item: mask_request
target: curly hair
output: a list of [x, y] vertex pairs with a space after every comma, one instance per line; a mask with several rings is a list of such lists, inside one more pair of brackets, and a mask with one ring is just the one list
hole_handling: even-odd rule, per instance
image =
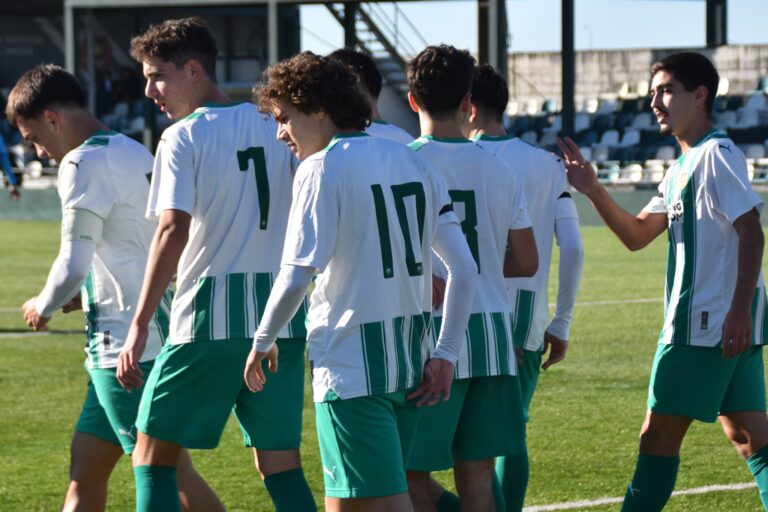
[[370, 124], [371, 108], [357, 77], [345, 64], [310, 52], [303, 52], [289, 59], [284, 60], [265, 70], [263, 83], [253, 88], [253, 99], [262, 112], [271, 113], [276, 101], [282, 100], [290, 104], [303, 114], [326, 113], [338, 128], [344, 130], [362, 130]]
[[442, 44], [438, 46], [428, 46], [407, 64], [407, 75], [410, 91], [419, 107], [435, 118], [443, 118], [450, 115], [459, 108], [461, 101], [471, 90], [475, 60], [466, 50], [459, 50], [454, 47]]
[[167, 20], [160, 23], [151, 25], [144, 33], [132, 38], [130, 42], [130, 55], [139, 62], [152, 58], [157, 58], [166, 62], [172, 62], [177, 68], [181, 68], [185, 63], [192, 59], [197, 60], [202, 66], [209, 78], [215, 83], [216, 79], [215, 67], [218, 51], [216, 42], [206, 22], [197, 16], [187, 18]]
[[506, 81], [490, 64], [483, 64], [474, 68], [474, 78], [471, 90], [471, 101], [479, 110], [487, 112], [489, 116], [500, 122], [508, 102], [509, 93]]
[[71, 74], [59, 66], [52, 64], [45, 64], [34, 67], [23, 74], [10, 92], [5, 109], [5, 114], [9, 122], [15, 127], [18, 123], [18, 118], [34, 119], [39, 117], [45, 109], [54, 106], [64, 106], [85, 109], [87, 102], [85, 91], [77, 79]]

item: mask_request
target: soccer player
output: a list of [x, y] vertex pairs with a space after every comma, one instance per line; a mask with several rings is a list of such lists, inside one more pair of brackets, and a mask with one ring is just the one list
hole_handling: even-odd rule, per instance
[[[420, 419], [413, 450], [407, 465], [410, 492], [417, 510], [434, 510], [435, 502], [446, 499], [428, 472], [452, 468], [463, 510], [493, 510], [501, 507], [492, 494], [494, 456], [525, 456], [525, 430], [522, 399], [512, 335], [511, 310], [505, 287], [505, 277], [534, 276], [538, 265], [537, 250], [520, 181], [505, 164], [464, 136], [462, 129], [470, 108], [470, 93], [475, 62], [468, 52], [442, 45], [427, 47], [408, 64], [409, 104], [419, 116], [422, 136], [409, 145], [417, 154], [435, 166], [446, 180], [453, 204], [480, 275], [467, 331], [463, 337], [450, 401], [424, 411]], [[436, 274], [442, 278], [442, 270], [438, 264]]]
[[377, 103], [382, 89], [383, 79], [372, 58], [364, 52], [348, 48], [343, 48], [335, 51], [327, 56], [332, 59], [341, 62], [346, 65], [357, 75], [372, 110], [371, 124], [365, 128], [366, 133], [377, 137], [381, 137], [406, 144], [413, 142], [413, 136], [406, 131], [385, 121], [378, 109]]
[[[417, 404], [429, 405], [448, 398], [458, 346], [466, 324], [477, 277], [475, 266], [454, 214], [445, 185], [437, 172], [404, 145], [363, 133], [372, 113], [350, 70], [341, 63], [306, 52], [267, 69], [265, 84], [255, 90], [261, 109], [273, 113], [279, 124], [278, 136], [303, 160], [297, 174], [281, 270], [269, 299], [264, 319], [257, 332], [244, 377], [252, 391], [269, 390], [273, 376], [265, 383], [262, 360], [276, 361], [275, 336], [296, 310], [313, 276], [318, 272], [308, 314], [308, 348], [328, 511], [365, 510], [404, 512], [413, 511], [407, 490], [404, 466], [418, 416]], [[435, 348], [430, 355], [431, 245], [437, 251], [449, 270], [446, 294], [445, 319]]]
[[[570, 188], [562, 161], [550, 153], [507, 135], [502, 123], [502, 117], [508, 101], [508, 90], [504, 79], [487, 63], [476, 68], [472, 85], [471, 107], [464, 133], [473, 138], [481, 146], [510, 165], [525, 191], [528, 207], [528, 214], [532, 222], [539, 259], [539, 269], [533, 277], [507, 279], [507, 292], [514, 314], [514, 329], [513, 336], [516, 346], [522, 348], [522, 362], [518, 368], [526, 419], [541, 369], [545, 369], [565, 358], [573, 309], [583, 267], [583, 248], [576, 209], [569, 192]], [[496, 458], [496, 471], [504, 493], [507, 510], [522, 510], [529, 472], [527, 455]], [[556, 237], [560, 252], [557, 304], [554, 316], [550, 321], [548, 305], [548, 287], [553, 235]], [[548, 350], [550, 356], [542, 365], [542, 357]]]
[[663, 509], [673, 490], [679, 466], [679, 450], [686, 432], [694, 419], [712, 423], [718, 418], [725, 433], [754, 475], [764, 505], [768, 509], [768, 444], [762, 347], [768, 337], [765, 321], [765, 291], [760, 267], [764, 240], [759, 218], [762, 202], [750, 185], [744, 155], [724, 132], [713, 128], [711, 111], [720, 77], [711, 62], [699, 53], [683, 52], [670, 55], [652, 66], [651, 104], [663, 135], [673, 134], [682, 148], [682, 157], [668, 169], [658, 188], [659, 193], [636, 217], [620, 208], [596, 179], [594, 172], [571, 139], [558, 142], [565, 156], [570, 183], [589, 198], [606, 223], [630, 250], [640, 250], [667, 229], [669, 239], [664, 321], [650, 379], [647, 416], [641, 430], [639, 453], [635, 472], [625, 496], [623, 511], [657, 511]]
[[254, 448], [256, 465], [278, 511], [312, 511], [317, 508], [302, 471], [299, 451], [302, 424], [305, 333], [301, 316], [280, 333], [282, 370], [268, 393], [254, 396], [246, 388], [241, 377], [255, 330], [277, 272], [289, 210], [295, 160], [289, 151], [275, 140], [276, 124], [262, 115], [252, 103], [233, 104], [215, 82], [217, 46], [206, 24], [198, 18], [184, 18], [154, 25], [131, 41], [131, 55], [143, 64], [147, 93], [175, 124], [164, 131], [155, 159], [147, 215], [159, 218], [139, 302], [126, 345], [120, 356], [118, 378], [129, 390], [144, 380], [138, 361], [143, 351], [152, 313], [174, 273], [177, 287], [171, 311], [169, 339], [148, 378], [137, 419], [138, 437], [133, 459], [136, 480], [138, 510], [177, 510], [174, 471], [182, 447], [208, 449], [216, 447], [232, 409], [243, 431], [245, 445]]
[[[90, 378], [83, 407], [71, 442], [70, 482], [63, 510], [105, 510], [109, 476], [123, 453], [131, 454], [135, 444], [135, 424], [140, 394], [123, 391], [115, 379], [117, 357], [123, 345], [138, 299], [139, 289], [155, 224], [142, 216], [150, 189], [146, 177], [151, 168], [153, 158], [142, 145], [125, 136], [109, 130], [87, 110], [85, 92], [75, 77], [55, 65], [41, 65], [25, 73], [11, 91], [6, 110], [8, 118], [35, 147], [40, 158], [53, 158], [60, 162], [58, 188], [62, 204], [61, 246], [43, 290], [24, 304], [23, 311], [26, 322], [36, 330], [45, 330], [52, 315], [61, 307], [66, 312], [74, 308], [81, 290], [87, 325], [86, 365]], [[193, 505], [201, 510], [224, 510], [217, 498], [192, 467], [188, 454], [184, 452], [180, 458], [179, 488], [186, 508]], [[145, 371], [149, 371], [168, 331], [168, 305], [164, 302], [150, 314], [147, 348], [138, 365]]]

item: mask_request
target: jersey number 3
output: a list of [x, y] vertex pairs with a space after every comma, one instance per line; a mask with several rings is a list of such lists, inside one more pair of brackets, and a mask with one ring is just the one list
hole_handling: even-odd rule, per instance
[[[426, 199], [422, 183], [418, 182], [409, 182], [390, 187], [393, 198], [399, 226], [403, 236], [405, 252], [405, 262], [409, 276], [419, 276], [423, 274], [423, 267], [422, 262], [417, 262], [415, 256], [411, 235], [411, 227], [414, 219], [408, 219], [408, 209], [404, 198], [412, 196], [414, 197], [420, 251], [423, 238]], [[392, 247], [389, 228], [389, 218], [383, 189], [381, 185], [371, 185], [373, 196], [381, 249], [384, 279], [392, 278], [394, 275]]]
[[253, 166], [255, 177], [260, 213], [259, 228], [266, 231], [268, 218], [270, 197], [268, 175], [267, 175], [265, 154], [263, 147], [250, 147], [243, 151], [238, 151], [237, 156], [240, 171], [248, 172], [249, 168], [249, 162], [253, 161]]

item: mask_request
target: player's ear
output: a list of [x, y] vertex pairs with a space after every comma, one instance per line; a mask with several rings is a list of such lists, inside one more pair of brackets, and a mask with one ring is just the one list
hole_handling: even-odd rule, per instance
[[462, 112], [466, 112], [470, 110], [471, 106], [471, 93], [468, 92], [462, 99], [458, 109]]
[[189, 59], [184, 65], [185, 70], [190, 79], [194, 82], [199, 82], [204, 75], [204, 72], [200, 63], [195, 59]]
[[57, 130], [61, 125], [61, 119], [60, 114], [56, 110], [50, 109], [44, 109], [42, 113], [42, 118], [46, 125], [49, 125], [52, 129]]
[[419, 111], [419, 107], [412, 93], [409, 90], [408, 95], [408, 101], [409, 105], [413, 112], [418, 113]]
[[477, 120], [478, 113], [478, 109], [476, 105], [470, 101], [469, 105], [469, 109], [468, 122], [471, 123], [475, 123]]

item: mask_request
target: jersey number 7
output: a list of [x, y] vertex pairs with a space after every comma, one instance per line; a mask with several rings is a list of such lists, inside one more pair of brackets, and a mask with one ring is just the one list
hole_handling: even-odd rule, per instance
[[267, 175], [265, 154], [263, 147], [250, 147], [243, 151], [238, 151], [237, 155], [240, 171], [249, 171], [249, 162], [253, 161], [260, 213], [259, 226], [260, 230], [266, 230], [268, 218], [270, 197], [268, 175]]

